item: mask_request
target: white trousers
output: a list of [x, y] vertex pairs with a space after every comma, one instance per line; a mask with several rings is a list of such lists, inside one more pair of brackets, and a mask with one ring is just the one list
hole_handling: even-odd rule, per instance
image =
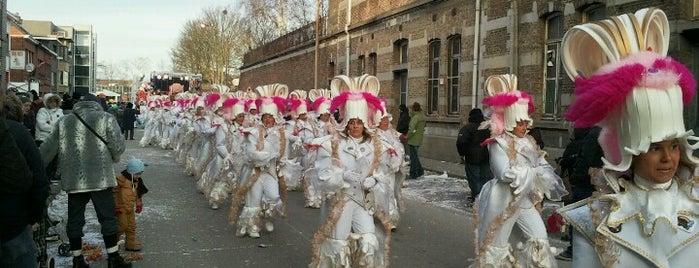
[[508, 240], [510, 236], [515, 223], [516, 223], [523, 233], [527, 240], [534, 239], [547, 239], [546, 229], [540, 214], [538, 212], [534, 206], [530, 208], [518, 208], [514, 214], [510, 218], [505, 221], [495, 235], [491, 245], [497, 247], [505, 247], [509, 244]]
[[373, 218], [368, 211], [351, 199], [345, 197], [346, 199], [342, 213], [334, 229], [331, 234], [332, 238], [336, 239], [345, 240], [349, 239], [350, 232], [357, 234], [375, 233], [375, 227]]
[[268, 173], [262, 173], [258, 179], [253, 185], [246, 195], [246, 207], [256, 208], [261, 206], [263, 202], [266, 203], [276, 204], [280, 202], [280, 197], [278, 181]]

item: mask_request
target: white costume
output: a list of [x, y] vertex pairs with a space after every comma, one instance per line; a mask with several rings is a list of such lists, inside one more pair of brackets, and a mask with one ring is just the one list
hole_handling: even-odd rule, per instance
[[[541, 216], [536, 207], [545, 196], [552, 200], [558, 200], [567, 193], [560, 178], [556, 174], [531, 136], [518, 137], [511, 133], [519, 120], [533, 122], [529, 115], [530, 100], [526, 94], [516, 90], [516, 77], [512, 75], [490, 76], [485, 83], [489, 97], [483, 101], [494, 110], [490, 123], [491, 134], [494, 136], [488, 146], [490, 154], [490, 163], [494, 178], [486, 183], [477, 201], [478, 230], [477, 234], [476, 267], [556, 267], [555, 252], [549, 245], [546, 229]], [[520, 228], [514, 230], [515, 224]]]
[[[283, 174], [283, 163], [287, 155], [288, 145], [285, 130], [277, 123], [270, 127], [261, 125], [247, 129], [245, 141], [245, 153], [247, 157], [247, 162], [242, 168], [240, 181], [232, 202], [229, 218], [231, 225], [237, 221], [237, 230], [236, 235], [241, 236], [249, 235], [254, 238], [260, 237], [260, 222], [265, 221], [265, 229], [269, 232], [273, 231], [272, 220], [278, 217], [285, 216], [286, 187], [284, 178], [279, 174]], [[273, 116], [277, 122], [281, 120], [281, 113], [288, 91], [286, 85], [274, 84], [256, 88], [261, 96], [257, 101], [262, 115], [268, 114]], [[241, 211], [240, 207], [244, 198], [245, 204]]]
[[[619, 16], [593, 24], [577, 25], [567, 32], [563, 40], [566, 72], [576, 81], [577, 100], [569, 109], [568, 119], [583, 127], [596, 124], [601, 126], [600, 143], [604, 151], [603, 168], [592, 175], [597, 190], [592, 197], [561, 209], [562, 215], [573, 228], [573, 267], [696, 267], [696, 254], [699, 250], [699, 226], [699, 187], [696, 178], [697, 159], [691, 155], [699, 146], [687, 141], [699, 139], [684, 127], [682, 105], [690, 102], [695, 91], [696, 82], [687, 68], [666, 56], [669, 43], [669, 26], [665, 14], [659, 9], [642, 9], [633, 14]], [[635, 173], [634, 161], [654, 152], [648, 151], [656, 142], [677, 141], [679, 156], [677, 170], [667, 182], [653, 182]], [[662, 161], [675, 157], [663, 152]], [[619, 39], [612, 39], [607, 31], [614, 31]], [[616, 47], [617, 42], [623, 42], [626, 46]], [[603, 111], [592, 107], [608, 107]]]
[[[344, 115], [343, 128], [352, 119], [359, 119], [365, 126], [362, 138], [355, 138], [344, 132], [319, 138], [314, 141], [317, 146], [317, 159], [314, 170], [316, 179], [320, 181], [322, 195], [329, 197], [323, 204], [323, 223], [314, 236], [312, 267], [389, 267], [390, 222], [388, 218], [389, 200], [394, 193], [388, 189], [393, 179], [391, 174], [383, 174], [385, 170], [397, 171], [401, 161], [392, 153], [393, 149], [389, 144], [383, 143], [375, 134], [368, 134], [367, 126], [372, 125], [373, 111], [382, 112], [376, 96], [379, 90], [379, 83], [376, 77], [366, 75], [353, 79], [338, 75], [331, 84], [339, 88], [344, 83], [345, 92], [336, 97]], [[383, 228], [375, 228], [374, 217], [378, 219]]]
[[[405, 206], [402, 196], [402, 190], [401, 186], [405, 177], [404, 172], [400, 169], [396, 170], [384, 170], [384, 174], [393, 174], [393, 180], [390, 181], [389, 187], [393, 194], [390, 198], [389, 203], [389, 217], [393, 228], [397, 228], [400, 218], [400, 213], [404, 212]], [[399, 166], [402, 166], [405, 153], [403, 145], [398, 137], [402, 134], [398, 132], [389, 124], [386, 130], [379, 129], [377, 121], [377, 127], [375, 131], [376, 134], [382, 142], [390, 145], [394, 150], [393, 152], [400, 160]], [[386, 114], [378, 118], [380, 122], [381, 118], [387, 117], [389, 122], [393, 119], [390, 114]]]

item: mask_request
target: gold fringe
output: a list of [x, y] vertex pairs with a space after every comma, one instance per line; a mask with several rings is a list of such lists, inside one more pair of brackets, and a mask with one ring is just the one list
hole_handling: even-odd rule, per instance
[[257, 181], [261, 175], [261, 171], [259, 167], [255, 167], [253, 174], [243, 186], [236, 188], [235, 194], [232, 199], [231, 206], [228, 217], [229, 224], [234, 225], [237, 219], [240, 210], [240, 206], [246, 194], [249, 190]]
[[308, 267], [315, 268], [319, 267], [321, 258], [320, 255], [320, 248], [324, 240], [329, 237], [339, 219], [342, 213], [343, 208], [345, 204], [344, 195], [341, 193], [336, 193], [331, 201], [329, 210], [329, 214], [327, 218], [320, 227], [314, 234], [312, 242], [312, 259], [311, 263]]

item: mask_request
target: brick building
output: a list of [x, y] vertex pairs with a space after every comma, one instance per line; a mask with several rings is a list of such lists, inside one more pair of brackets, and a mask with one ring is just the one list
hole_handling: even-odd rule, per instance
[[[699, 72], [699, 0], [648, 1], [619, 0], [611, 1], [575, 0], [549, 1], [525, 0], [515, 1], [493, 0], [392, 0], [328, 0], [329, 15], [320, 24], [318, 54], [318, 87], [326, 88], [333, 76], [340, 74], [355, 76], [365, 73], [376, 75], [381, 82], [381, 95], [387, 99], [390, 113], [397, 114], [397, 104], [420, 102], [428, 113], [427, 137], [419, 153], [432, 158], [450, 161], [458, 159], [456, 151], [443, 148], [453, 148], [458, 130], [472, 107], [481, 107], [483, 81], [492, 74], [515, 73], [519, 78], [519, 89], [533, 95], [536, 107], [534, 126], [541, 129], [548, 150], [554, 155], [567, 144], [569, 123], [562, 117], [572, 100], [573, 85], [560, 63], [560, 41], [567, 29], [577, 24], [635, 11], [641, 8], [653, 6], [663, 9], [670, 20], [671, 42], [669, 54], [689, 67], [696, 76]], [[289, 85], [290, 89], [309, 89], [314, 87], [315, 25], [311, 24], [246, 53], [241, 71], [240, 89], [277, 82]], [[687, 127], [694, 128], [697, 124], [696, 100], [686, 111]], [[347, 34], [345, 30], [348, 7], [347, 1], [351, 1], [351, 16]], [[346, 65], [349, 53], [349, 69]]]

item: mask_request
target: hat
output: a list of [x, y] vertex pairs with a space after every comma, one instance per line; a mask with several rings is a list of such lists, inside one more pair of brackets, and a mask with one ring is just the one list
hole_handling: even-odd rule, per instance
[[387, 111], [386, 106], [386, 99], [382, 98], [381, 100], [380, 98], [381, 109], [382, 113], [378, 113], [378, 112], [374, 114], [374, 118], [373, 123], [375, 124], [371, 127], [377, 127], [381, 124], [380, 123], [383, 118], [387, 118], [390, 123], [393, 119], [393, 118], [391, 114], [386, 112]]
[[245, 113], [245, 100], [236, 97], [232, 97], [227, 99], [223, 102], [222, 107], [223, 109], [227, 109], [230, 108], [231, 110], [231, 115], [234, 117]]
[[299, 115], [303, 114], [308, 113], [309, 103], [307, 99], [308, 92], [303, 90], [297, 90], [292, 91], [289, 95], [290, 112], [293, 118], [297, 118]]
[[282, 115], [285, 111], [285, 107], [286, 99], [288, 95], [288, 89], [287, 85], [275, 83], [270, 85], [260, 86], [255, 89], [261, 95], [255, 102], [256, 106], [259, 110], [259, 115], [269, 114], [273, 116], [278, 121], [282, 121]]
[[99, 98], [96, 96], [90, 93], [86, 93], [86, 94], [82, 96], [80, 100], [83, 101], [92, 101], [98, 103], [98, 104], [101, 103]]
[[[679, 139], [686, 153], [699, 145], [689, 145], [686, 139], [694, 133], [685, 129], [683, 118], [683, 106], [691, 102], [696, 89], [696, 82], [687, 68], [667, 55], [669, 40], [669, 25], [665, 13], [661, 10], [652, 8], [638, 10], [635, 14], [626, 14], [602, 21], [574, 26], [565, 35], [562, 42], [563, 50], [563, 62], [567, 73], [575, 82], [577, 99], [569, 108], [565, 118], [574, 122], [576, 127], [601, 126], [600, 143], [604, 151], [604, 168], [616, 171], [627, 171], [630, 167], [633, 156], [647, 152], [651, 143], [673, 139]], [[693, 157], [683, 157], [692, 161]]]
[[131, 158], [127, 163], [127, 172], [131, 174], [136, 174], [144, 171], [146, 166], [144, 162], [142, 160], [135, 158]]
[[490, 126], [491, 135], [499, 135], [506, 131], [512, 131], [519, 121], [529, 121], [529, 127], [534, 122], [529, 115], [534, 112], [534, 106], [531, 96], [517, 89], [517, 77], [513, 74], [505, 74], [503, 75], [493, 75], [488, 77], [485, 82], [485, 88], [487, 97], [483, 99], [483, 104], [489, 106], [492, 111]]
[[338, 130], [344, 130], [350, 119], [358, 119], [362, 121], [366, 130], [374, 125], [374, 115], [379, 112], [382, 113], [384, 112], [380, 102], [377, 96], [380, 90], [380, 82], [376, 77], [365, 74], [359, 77], [351, 78], [344, 75], [336, 76], [331, 82], [331, 90], [339, 93], [339, 95], [333, 98], [329, 110], [333, 111], [338, 108], [343, 121], [338, 126]]
[[316, 114], [319, 115], [325, 114], [329, 114], [332, 112], [329, 110], [331, 103], [332, 95], [330, 90], [324, 89], [311, 89], [308, 93], [309, 98], [312, 103], [312, 107]]

